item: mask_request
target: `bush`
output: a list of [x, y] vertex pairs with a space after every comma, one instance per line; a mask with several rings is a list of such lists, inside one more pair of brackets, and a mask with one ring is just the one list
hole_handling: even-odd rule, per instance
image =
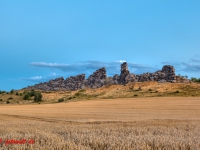
[[18, 95], [22, 96], [24, 94], [21, 93]]
[[7, 99], [6, 103], [9, 104], [10, 103]]
[[175, 93], [179, 93], [178, 89], [177, 91], [173, 92]]
[[58, 102], [64, 102], [64, 98], [60, 98], [59, 100], [58, 98]]
[[34, 102], [38, 102], [42, 101], [42, 96], [41, 92], [35, 92], [34, 95]]
[[136, 94], [134, 94], [134, 97], [139, 96]]
[[10, 100], [14, 98], [10, 97], [7, 99]]
[[32, 89], [29, 93], [30, 97], [34, 96], [35, 95], [35, 91]]
[[152, 89], [149, 89], [149, 91], [152, 91]]
[[0, 89], [0, 94], [6, 93], [6, 91], [1, 91]]
[[75, 96], [78, 96], [76, 97], [80, 96], [80, 94], [78, 91], [76, 94], [75, 92]]
[[191, 81], [196, 82], [200, 82], [200, 78], [197, 78], [193, 77], [192, 76]]
[[10, 92], [10, 94], [13, 94], [14, 93], [14, 89], [13, 88]]
[[74, 99], [73, 98], [73, 97], [69, 97], [68, 100]]
[[16, 91], [16, 95], [19, 95], [18, 91], [17, 93]]
[[1, 98], [0, 101], [3, 101]]
[[[42, 96], [41, 92], [32, 90], [30, 91], [25, 91], [23, 92], [24, 96], [23, 99], [26, 100], [27, 100], [34, 96], [34, 102], [38, 102], [42, 101]], [[20, 97], [22, 94], [23, 93], [20, 93]]]
[[29, 93], [25, 93], [24, 97], [22, 98], [25, 100], [31, 99], [30, 98], [30, 97]]

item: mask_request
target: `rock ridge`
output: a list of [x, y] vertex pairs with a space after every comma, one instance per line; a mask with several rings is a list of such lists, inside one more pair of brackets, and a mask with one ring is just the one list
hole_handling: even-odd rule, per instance
[[106, 85], [113, 84], [127, 84], [131, 82], [143, 82], [148, 81], [167, 82], [171, 82], [175, 83], [176, 82], [183, 83], [187, 83], [192, 82], [184, 77], [176, 76], [174, 67], [170, 65], [166, 65], [162, 67], [162, 70], [159, 70], [153, 73], [149, 73], [149, 72], [138, 75], [129, 72], [127, 62], [125, 62], [121, 64], [121, 70], [120, 75], [116, 74], [112, 77], [107, 77], [106, 72], [106, 68], [101, 68], [97, 70], [86, 79], [84, 74], [80, 74], [76, 76], [72, 76], [68, 78], [64, 79], [63, 77], [57, 78], [48, 82], [44, 82], [42, 83], [36, 84], [33, 86], [29, 86], [23, 89], [29, 90], [33, 89], [36, 90], [49, 91], [70, 90], [68, 91], [75, 90], [89, 88], [93, 88], [93, 89], [102, 87]]

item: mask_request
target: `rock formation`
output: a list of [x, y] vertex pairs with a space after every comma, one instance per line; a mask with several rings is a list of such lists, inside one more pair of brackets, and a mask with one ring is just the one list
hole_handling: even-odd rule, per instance
[[113, 84], [126, 84], [132, 82], [156, 81], [159, 82], [176, 82], [187, 83], [191, 81], [181, 76], [176, 76], [174, 67], [173, 66], [167, 65], [163, 66], [162, 70], [159, 70], [153, 73], [149, 73], [149, 72], [141, 74], [142, 75], [136, 75], [129, 72], [127, 63], [125, 61], [121, 66], [121, 71], [120, 75], [116, 74], [112, 77], [107, 77], [106, 74], [106, 70], [105, 68], [101, 68], [97, 70], [91, 75], [86, 80], [85, 78], [85, 74], [81, 74], [76, 76], [72, 76], [68, 78], [65, 81], [63, 77], [52, 80], [48, 82], [40, 83], [33, 86], [27, 86], [29, 87], [23, 89], [27, 89], [30, 90], [32, 89], [46, 91], [70, 90], [75, 90], [87, 88], [98, 88], [106, 85]]
[[121, 63], [121, 71], [119, 81], [119, 83], [124, 84], [126, 84], [126, 78], [130, 73], [128, 69], [128, 66], [126, 62], [125, 61], [122, 65]]
[[99, 69], [93, 73], [93, 74], [89, 76], [87, 80], [85, 82], [85, 86], [91, 88], [98, 88], [103, 86], [104, 84], [105, 86], [105, 81], [107, 76], [106, 75], [106, 70], [105, 68], [101, 68]]
[[73, 90], [82, 89], [86, 86], [84, 86], [85, 78], [85, 74], [79, 74], [81, 75], [73, 76], [72, 76], [68, 78], [64, 81], [64, 88], [66, 88], [68, 90]]

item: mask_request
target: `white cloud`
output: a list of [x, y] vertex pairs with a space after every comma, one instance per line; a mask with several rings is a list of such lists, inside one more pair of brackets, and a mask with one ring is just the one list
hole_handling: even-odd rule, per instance
[[35, 77], [30, 77], [31, 80], [38, 80], [42, 79], [42, 76], [33, 76]]
[[50, 76], [56, 76], [58, 75], [54, 72], [50, 73]]
[[31, 65], [41, 67], [39, 66], [44, 67], [65, 67], [70, 66], [68, 64], [60, 63], [53, 63], [39, 62], [32, 62]]
[[[53, 69], [58, 69], [65, 72], [66, 73], [65, 75], [73, 76], [76, 75], [84, 73], [87, 76], [91, 74], [95, 71], [100, 68], [105, 67], [108, 75], [110, 76], [116, 74], [120, 74], [120, 63], [127, 62], [124, 60], [121, 60], [117, 61], [110, 62], [94, 61], [87, 61], [79, 63], [71, 64], [66, 64], [60, 63], [62, 64], [57, 63], [53, 63], [37, 62], [33, 62], [29, 64], [36, 67], [50, 68]], [[128, 62], [128, 65], [130, 72], [137, 74], [143, 73], [146, 72], [152, 72], [157, 71], [155, 70], [159, 68], [155, 68], [144, 64], [135, 63]], [[57, 76], [57, 74], [52, 73], [51, 75]]]
[[120, 61], [115, 61], [121, 63], [127, 62], [124, 60], [118, 60]]

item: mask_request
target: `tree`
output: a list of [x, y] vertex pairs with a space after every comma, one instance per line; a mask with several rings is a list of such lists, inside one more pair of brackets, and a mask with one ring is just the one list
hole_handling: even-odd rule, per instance
[[24, 97], [23, 98], [24, 100], [28, 100], [30, 97], [29, 93], [25, 93]]
[[14, 89], [13, 88], [10, 92], [10, 94], [14, 93]]
[[200, 78], [191, 77], [193, 78], [190, 79], [194, 82], [200, 82]]
[[42, 96], [41, 92], [37, 91], [39, 92], [35, 92], [34, 95], [34, 102], [38, 102], [42, 101]]

